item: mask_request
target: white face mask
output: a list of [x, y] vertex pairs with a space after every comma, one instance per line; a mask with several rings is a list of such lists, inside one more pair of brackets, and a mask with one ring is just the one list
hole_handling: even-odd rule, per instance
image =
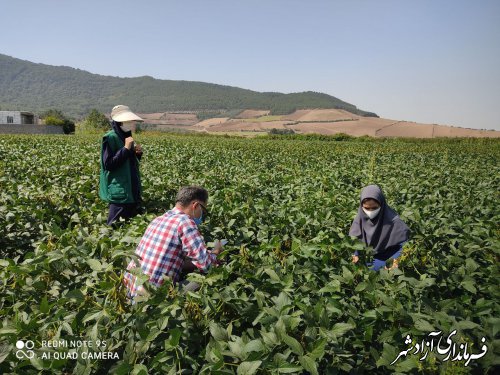
[[364, 208], [362, 208], [363, 212], [371, 219], [375, 218], [379, 213], [381, 208], [380, 207], [376, 209], [371, 211], [367, 210]]
[[135, 124], [135, 122], [131, 121], [126, 121], [128, 122], [123, 122], [121, 126], [122, 130], [126, 132], [128, 131], [132, 131]]

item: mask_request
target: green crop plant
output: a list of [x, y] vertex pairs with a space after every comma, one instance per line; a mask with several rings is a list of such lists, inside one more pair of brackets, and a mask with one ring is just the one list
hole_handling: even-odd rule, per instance
[[[245, 139], [183, 135], [138, 135], [145, 152], [141, 165], [145, 212], [113, 230], [106, 226], [107, 205], [98, 198], [100, 137], [95, 135], [59, 136], [0, 136], [0, 374], [98, 373], [132, 374], [307, 374], [361, 373], [492, 374], [498, 369], [499, 295], [498, 289], [500, 245], [498, 204], [500, 180], [500, 142], [496, 140], [404, 140], [325, 142], [320, 139]], [[149, 222], [173, 206], [178, 187], [191, 184], [205, 186], [210, 194], [210, 215], [201, 230], [207, 242], [226, 237], [225, 262], [205, 275], [193, 274], [188, 278], [201, 284], [200, 291], [183, 293], [167, 279], [159, 289], [144, 283], [148, 295], [129, 305], [122, 282], [123, 272]], [[379, 183], [388, 200], [412, 230], [411, 240], [405, 246], [398, 270], [371, 272], [363, 264], [371, 259], [371, 251], [347, 235], [358, 206], [360, 189], [368, 183]], [[480, 353], [483, 336], [489, 352], [464, 367], [464, 361], [445, 361], [433, 352], [422, 362], [419, 355], [408, 355], [391, 364], [404, 348], [407, 334], [414, 345], [433, 331], [442, 331], [445, 336], [456, 330], [455, 342], [468, 344], [470, 353]], [[51, 348], [44, 344], [51, 340], [93, 342], [98, 347]], [[34, 358], [18, 357], [18, 340], [33, 342]], [[351, 254], [358, 249], [361, 260], [358, 265], [351, 264]], [[99, 358], [95, 353], [113, 353], [112, 358]]]

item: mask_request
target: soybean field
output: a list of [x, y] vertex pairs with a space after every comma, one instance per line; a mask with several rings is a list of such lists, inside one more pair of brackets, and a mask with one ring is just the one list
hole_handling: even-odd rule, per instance
[[[496, 374], [500, 365], [499, 257], [500, 253], [500, 141], [492, 139], [420, 140], [332, 140], [287, 137], [244, 139], [235, 137], [141, 134], [136, 137], [145, 152], [140, 165], [144, 200], [142, 214], [112, 229], [106, 225], [107, 205], [98, 198], [100, 136], [0, 136], [0, 374], [365, 374]], [[209, 218], [199, 227], [207, 243], [226, 237], [224, 263], [205, 274], [193, 273], [188, 278], [201, 284], [200, 291], [183, 293], [168, 280], [158, 289], [144, 284], [150, 296], [130, 305], [122, 282], [123, 272], [149, 222], [172, 207], [179, 187], [194, 184], [209, 190]], [[358, 206], [361, 187], [374, 183], [381, 185], [388, 202], [411, 228], [411, 240], [406, 244], [398, 269], [373, 272], [364, 265], [372, 257], [370, 249], [347, 235]], [[362, 261], [352, 265], [351, 254], [358, 249]]]

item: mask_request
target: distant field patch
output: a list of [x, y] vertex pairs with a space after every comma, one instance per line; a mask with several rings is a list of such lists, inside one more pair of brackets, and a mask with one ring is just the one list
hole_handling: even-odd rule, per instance
[[242, 119], [242, 121], [249, 122], [267, 122], [278, 121], [282, 120], [283, 116], [277, 115], [265, 115], [267, 116], [263, 116], [256, 118], [252, 118]]
[[243, 111], [234, 117], [234, 118], [243, 119], [254, 118], [267, 115], [271, 112], [268, 110], [245, 110]]
[[213, 118], [201, 121], [194, 126], [199, 127], [211, 127], [213, 126], [222, 124], [226, 122], [229, 118], [225, 117], [223, 118]]
[[334, 121], [350, 119], [354, 119], [360, 117], [348, 112], [343, 110], [337, 109], [313, 109], [309, 110], [298, 110], [293, 113], [289, 115], [284, 116], [282, 119], [299, 121], [304, 122], [327, 121]]

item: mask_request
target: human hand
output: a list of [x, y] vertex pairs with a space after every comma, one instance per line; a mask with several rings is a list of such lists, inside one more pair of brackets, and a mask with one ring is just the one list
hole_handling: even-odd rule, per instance
[[399, 262], [396, 258], [395, 260], [394, 258], [392, 266], [388, 268], [389, 267], [385, 267], [386, 270], [392, 270], [398, 268], [399, 264]]
[[125, 140], [125, 148], [128, 148], [126, 149], [131, 150], [134, 144], [134, 140], [133, 137], [127, 137]]
[[142, 155], [143, 152], [142, 147], [140, 144], [136, 144], [135, 147], [135, 151], [136, 155]]
[[222, 242], [220, 240], [216, 240], [215, 243], [214, 248], [212, 252], [213, 253], [216, 255], [218, 255], [222, 252], [223, 248]]

